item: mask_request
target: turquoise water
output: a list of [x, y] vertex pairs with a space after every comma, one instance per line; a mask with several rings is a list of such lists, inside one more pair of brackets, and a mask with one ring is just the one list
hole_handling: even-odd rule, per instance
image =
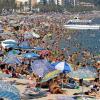
[[[72, 35], [70, 40], [67, 39], [65, 40], [62, 39], [60, 43], [60, 47], [63, 48], [70, 48], [70, 50], [69, 54], [70, 54], [76, 51], [80, 51], [80, 52], [85, 49], [86, 50], [90, 51], [92, 54], [99, 54], [100, 52], [100, 30], [82, 30], [78, 31]], [[92, 23], [95, 24], [100, 24], [100, 18], [96, 18], [98, 19], [94, 19]]]

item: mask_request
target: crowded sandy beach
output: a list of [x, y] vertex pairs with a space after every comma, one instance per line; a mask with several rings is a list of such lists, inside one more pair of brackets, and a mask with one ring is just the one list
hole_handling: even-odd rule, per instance
[[[75, 34], [77, 35], [78, 30], [70, 30], [63, 27], [63, 26], [70, 18], [74, 18], [75, 17], [70, 14], [66, 13], [58, 13], [53, 12], [49, 13], [39, 13], [31, 14], [31, 15], [23, 13], [15, 15], [1, 16], [0, 17], [0, 73], [0, 100], [7, 100], [4, 98], [8, 98], [10, 100], [100, 100], [100, 55], [97, 55], [91, 52], [85, 48], [82, 48], [82, 44], [72, 41], [71, 35], [72, 37], [74, 33]], [[62, 38], [64, 40], [68, 39], [69, 46], [60, 46]], [[86, 17], [82, 15], [81, 18], [86, 18]], [[96, 48], [92, 50], [99, 49], [100, 49], [100, 48]], [[72, 50], [73, 46], [75, 48]]]

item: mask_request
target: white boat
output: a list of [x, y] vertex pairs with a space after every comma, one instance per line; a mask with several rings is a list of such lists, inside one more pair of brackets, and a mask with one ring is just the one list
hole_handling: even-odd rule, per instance
[[65, 28], [71, 29], [84, 30], [89, 30], [87, 29], [94, 30], [99, 30], [100, 29], [100, 25], [64, 25]]
[[89, 30], [87, 29], [94, 30], [99, 30], [100, 29], [100, 25], [98, 24], [99, 25], [95, 24], [91, 24], [92, 22], [92, 20], [81, 20], [77, 18], [76, 18], [72, 20], [69, 20], [67, 23], [67, 24], [64, 25], [65, 28], [70, 29], [83, 30]]

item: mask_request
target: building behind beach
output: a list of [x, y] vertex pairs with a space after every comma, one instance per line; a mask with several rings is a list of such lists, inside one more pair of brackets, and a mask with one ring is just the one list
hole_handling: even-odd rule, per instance
[[28, 3], [32, 5], [30, 6], [33, 7], [37, 4], [37, 0], [29, 0]]
[[28, 6], [34, 7], [37, 3], [37, 0], [27, 0], [24, 2], [20, 0], [16, 0], [17, 7], [19, 7], [22, 3], [25, 7], [26, 3]]
[[66, 5], [66, 6], [70, 4], [75, 6], [79, 4], [79, 0], [42, 0], [40, 1], [45, 1], [51, 3], [49, 2], [53, 2], [57, 5]]

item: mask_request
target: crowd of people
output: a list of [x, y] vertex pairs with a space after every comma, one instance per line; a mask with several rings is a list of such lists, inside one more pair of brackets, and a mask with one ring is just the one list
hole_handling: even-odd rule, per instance
[[[96, 62], [94, 58], [93, 59], [93, 54], [91, 54], [88, 50], [84, 49], [83, 48], [81, 52], [79, 51], [75, 51], [69, 54], [69, 53], [71, 49], [70, 47], [66, 48], [61, 48], [60, 45], [62, 39], [66, 39], [66, 37], [69, 41], [70, 43], [71, 36], [77, 31], [72, 30], [68, 30], [63, 27], [63, 25], [70, 17], [71, 16], [66, 14], [52, 13], [46, 13], [44, 14], [24, 15], [10, 16], [2, 17], [1, 20], [1, 24], [3, 31], [3, 33], [7, 33], [5, 34], [1, 34], [0, 37], [1, 40], [8, 39], [13, 39], [15, 40], [19, 43], [27, 41], [27, 42], [31, 48], [38, 47], [40, 47], [45, 49], [49, 52], [43, 55], [41, 54], [39, 59], [46, 59], [51, 63], [61, 61], [65, 61], [71, 64], [73, 68], [74, 71], [78, 70], [81, 67], [93, 66], [98, 70], [100, 67], [100, 62]], [[27, 59], [22, 59], [21, 57], [21, 64], [14, 65], [4, 63], [2, 59], [7, 56], [8, 52], [14, 49], [12, 48], [3, 48], [2, 45], [0, 45], [2, 54], [0, 54], [0, 59], [1, 57], [0, 64], [0, 73], [5, 73], [11, 75], [11, 77], [16, 78], [23, 78], [23, 77], [31, 80], [35, 80], [37, 82], [36, 86], [46, 87], [47, 86], [49, 88], [50, 92], [54, 94], [61, 93], [61, 94], [65, 93], [61, 88], [59, 85], [60, 85], [60, 82], [62, 82], [61, 78], [62, 80], [63, 78], [63, 83], [67, 84], [69, 82], [67, 81], [68, 77], [69, 76], [62, 74], [55, 78], [45, 83], [40, 84], [39, 82], [41, 79], [36, 75], [30, 71], [31, 62], [30, 64]], [[35, 33], [40, 35], [40, 37], [38, 39], [34, 37], [31, 38], [25, 37], [25, 33], [28, 33], [27, 32], [32, 33], [30, 32], [35, 32]], [[20, 53], [19, 55], [25, 53], [29, 53], [31, 50], [19, 49]], [[76, 44], [74, 43], [76, 48], [81, 48], [81, 46], [80, 44]], [[100, 86], [99, 85], [97, 86], [96, 84], [97, 90], [97, 92], [100, 88]], [[35, 51], [32, 49], [31, 51], [37, 53], [39, 53], [39, 51]], [[92, 64], [87, 62], [89, 61], [87, 60], [91, 60]], [[99, 84], [99, 81], [95, 81], [98, 83]], [[15, 49], [18, 50], [18, 48]], [[90, 93], [90, 92], [91, 91], [87, 92]], [[59, 83], [57, 82], [60, 81]], [[81, 62], [80, 60], [81, 58]]]

